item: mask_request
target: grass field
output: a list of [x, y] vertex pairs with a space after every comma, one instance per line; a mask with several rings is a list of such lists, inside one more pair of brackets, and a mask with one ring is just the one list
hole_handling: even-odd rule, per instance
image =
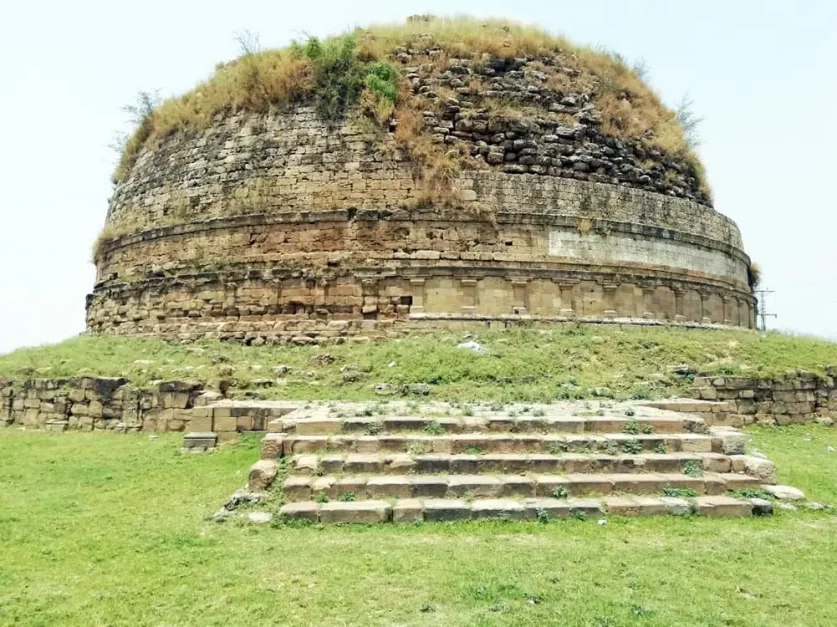
[[[243, 440], [212, 455], [179, 455], [177, 436], [25, 432], [9, 428], [0, 433], [0, 625], [264, 625], [287, 624], [389, 625], [837, 625], [837, 600], [832, 589], [837, 541], [837, 516], [832, 512], [783, 512], [767, 519], [610, 519], [607, 525], [571, 520], [549, 523], [466, 523], [374, 528], [256, 527], [205, 521], [233, 490], [245, 482], [247, 466], [257, 458], [256, 440]], [[837, 429], [808, 427], [751, 429], [754, 445], [777, 463], [782, 481], [804, 489], [812, 500], [837, 504], [837, 454], [826, 451], [837, 444]]]
[[[431, 383], [433, 397], [448, 400], [487, 400], [542, 402], [570, 398], [657, 398], [685, 393], [691, 379], [671, 373], [671, 366], [686, 363], [698, 372], [766, 376], [789, 369], [806, 369], [821, 373], [826, 365], [837, 365], [837, 344], [812, 338], [745, 331], [691, 330], [672, 327], [564, 326], [544, 330], [524, 329], [502, 331], [427, 333], [404, 338], [329, 346], [246, 346], [231, 343], [207, 342], [186, 345], [170, 344], [160, 340], [105, 337], [79, 337], [55, 345], [18, 350], [0, 357], [0, 377], [63, 377], [87, 374], [127, 376], [135, 385], [147, 385], [157, 379], [231, 379], [243, 390], [262, 378], [274, 381], [274, 387], [256, 390], [263, 398], [365, 400], [375, 398], [375, 383], [408, 384]], [[489, 351], [484, 356], [456, 347], [465, 339], [479, 340]], [[293, 368], [290, 373], [277, 377], [272, 368], [283, 363]], [[316, 360], [316, 356], [327, 352], [335, 357], [331, 362]], [[352, 381], [344, 382], [344, 370], [353, 371]]]

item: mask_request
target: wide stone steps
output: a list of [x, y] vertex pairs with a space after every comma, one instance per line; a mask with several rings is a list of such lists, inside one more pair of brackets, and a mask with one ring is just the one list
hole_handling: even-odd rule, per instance
[[759, 488], [760, 482], [757, 478], [735, 473], [708, 473], [698, 477], [674, 473], [626, 473], [618, 474], [516, 475], [333, 475], [320, 476], [290, 475], [284, 483], [283, 494], [287, 501], [329, 500], [334, 501], [404, 498], [431, 498], [446, 499], [461, 498], [556, 497], [560, 498], [627, 493], [642, 495], [663, 495], [668, 491], [678, 492], [682, 495], [723, 495], [730, 491], [745, 488]]
[[776, 483], [775, 466], [763, 457], [746, 454], [747, 436], [732, 427], [710, 427], [700, 416], [628, 404], [559, 403], [546, 405], [496, 407], [487, 404], [465, 407], [433, 402], [421, 406], [407, 401], [378, 404], [306, 404], [282, 415], [274, 407], [256, 409], [273, 411], [262, 445], [261, 459], [251, 470], [249, 488], [257, 492], [266, 490], [277, 477], [282, 476], [283, 517], [326, 523], [355, 522], [400, 522], [494, 518], [542, 520], [553, 518], [617, 515], [685, 514], [742, 516], [771, 511], [770, 503], [760, 499], [766, 486]]
[[731, 457], [720, 453], [646, 453], [634, 455], [611, 455], [600, 453], [585, 454], [577, 453], [545, 454], [369, 454], [355, 453], [351, 454], [296, 454], [291, 457], [290, 466], [292, 474], [322, 475], [327, 474], [512, 474], [621, 473], [650, 472], [696, 474], [704, 471], [729, 474], [733, 469]]
[[423, 432], [438, 435], [445, 433], [457, 434], [475, 432], [548, 433], [608, 433], [615, 434], [627, 432], [644, 433], [682, 433], [707, 431], [707, 427], [701, 418], [675, 415], [665, 417], [653, 416], [621, 417], [611, 416], [540, 416], [531, 415], [476, 417], [422, 417], [410, 416], [352, 417], [342, 418], [326, 416], [306, 419], [278, 418], [271, 421], [268, 426], [268, 431], [302, 435], [322, 435], [356, 433], [374, 435], [382, 433]]
[[[306, 453], [341, 452], [373, 453], [382, 452], [401, 453], [415, 451], [434, 453], [460, 454], [469, 452], [490, 453], [577, 453], [600, 452], [614, 454], [623, 454], [683, 452], [719, 452], [723, 450], [721, 438], [689, 433], [685, 434], [675, 433], [641, 435], [621, 434], [596, 434], [590, 433], [562, 435], [558, 434], [475, 433], [437, 436], [397, 433], [384, 435], [294, 435], [267, 437], [262, 458]], [[275, 444], [280, 438], [282, 442], [281, 449]]]
[[717, 495], [686, 499], [675, 497], [652, 497], [631, 495], [578, 499], [529, 498], [525, 499], [415, 499], [342, 501], [319, 503], [311, 501], [285, 504], [280, 510], [280, 515], [287, 520], [302, 520], [318, 523], [377, 523], [388, 522], [405, 523], [485, 519], [528, 520], [546, 522], [551, 519], [570, 518], [596, 518], [607, 515], [630, 516], [661, 515], [688, 515], [693, 514], [716, 517], [742, 517], [760, 513], [758, 506], [749, 500]]

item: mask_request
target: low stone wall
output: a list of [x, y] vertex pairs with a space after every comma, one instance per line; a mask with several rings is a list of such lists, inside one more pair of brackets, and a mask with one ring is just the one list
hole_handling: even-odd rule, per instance
[[738, 376], [697, 377], [692, 388], [692, 396], [697, 399], [712, 401], [725, 401], [731, 405], [730, 411], [745, 417], [744, 423], [775, 424], [782, 425], [815, 422], [831, 424], [837, 417], [837, 365], [827, 368], [825, 377], [804, 371], [793, 372], [768, 379]]
[[16, 425], [62, 431], [69, 429], [86, 431], [109, 430], [129, 432], [142, 431], [185, 431], [193, 420], [192, 408], [208, 399], [201, 383], [186, 381], [160, 382], [154, 390], [144, 390], [133, 387], [125, 378], [81, 377], [64, 379], [43, 379], [19, 381], [0, 379], [0, 425]]

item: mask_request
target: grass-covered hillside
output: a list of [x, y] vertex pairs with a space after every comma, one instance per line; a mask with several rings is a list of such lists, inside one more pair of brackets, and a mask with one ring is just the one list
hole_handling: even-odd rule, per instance
[[[85, 375], [126, 376], [133, 384], [145, 386], [162, 379], [232, 380], [236, 387], [267, 398], [362, 400], [376, 398], [375, 384], [430, 384], [432, 397], [450, 400], [548, 401], [571, 398], [656, 398], [682, 394], [689, 388], [693, 373], [747, 374], [759, 378], [794, 368], [822, 372], [825, 366], [837, 364], [837, 344], [812, 338], [744, 331], [693, 330], [661, 327], [566, 326], [545, 330], [527, 329], [504, 331], [425, 333], [399, 339], [356, 341], [326, 346], [252, 346], [215, 342], [173, 345], [159, 340], [109, 337], [78, 337], [56, 345], [23, 349], [0, 356], [0, 377], [27, 378], [53, 378]], [[487, 350], [484, 355], [456, 346], [465, 341], [476, 341]], [[673, 366], [688, 365], [687, 374]]]

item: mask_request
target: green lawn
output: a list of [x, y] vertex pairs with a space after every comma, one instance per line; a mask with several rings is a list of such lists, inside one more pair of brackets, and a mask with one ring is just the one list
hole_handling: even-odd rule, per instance
[[[213, 455], [179, 455], [177, 436], [27, 432], [4, 428], [0, 440], [0, 624], [30, 625], [203, 624], [244, 625], [292, 624], [393, 625], [837, 625], [837, 599], [831, 590], [837, 553], [837, 518], [833, 513], [781, 512], [769, 519], [610, 519], [607, 525], [572, 520], [549, 523], [467, 523], [375, 528], [253, 527], [205, 520], [244, 479], [248, 465], [258, 457], [254, 439], [234, 444]], [[837, 504], [837, 454], [825, 450], [837, 444], [837, 429], [810, 427], [752, 429], [755, 447], [777, 461], [781, 479], [805, 490], [813, 500]]]
[[[827, 365], [837, 365], [837, 343], [812, 338], [738, 330], [693, 330], [671, 327], [635, 327], [566, 325], [543, 329], [521, 329], [501, 331], [423, 333], [403, 338], [329, 346], [245, 346], [233, 343], [205, 342], [189, 345], [167, 343], [160, 340], [110, 337], [79, 337], [56, 345], [18, 350], [0, 357], [0, 377], [66, 377], [86, 374], [127, 376], [135, 385], [148, 385], [152, 380], [186, 378], [212, 380], [221, 376], [234, 381], [239, 389], [253, 387], [256, 380], [273, 379], [273, 388], [253, 390], [265, 398], [366, 400], [375, 398], [375, 383], [405, 384], [430, 383], [436, 398], [452, 400], [549, 401], [564, 398], [655, 398], [686, 393], [691, 380], [674, 374], [670, 367], [684, 363], [701, 372], [766, 376], [789, 369], [805, 369], [822, 373]], [[489, 351], [481, 356], [456, 346], [466, 338], [480, 341]], [[278, 378], [272, 367], [282, 364], [292, 367], [291, 372]], [[322, 353], [329, 353], [334, 360], [316, 360]], [[344, 381], [345, 370], [352, 371], [351, 381]]]

